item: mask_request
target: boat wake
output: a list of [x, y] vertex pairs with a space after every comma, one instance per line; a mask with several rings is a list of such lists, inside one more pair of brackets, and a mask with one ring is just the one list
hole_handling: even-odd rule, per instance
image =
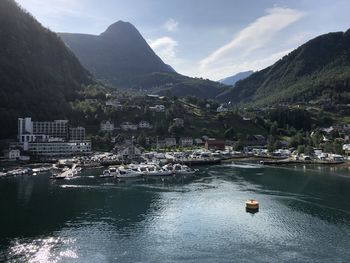
[[263, 166], [259, 164], [243, 163], [232, 163], [231, 164], [227, 164], [223, 165], [225, 167], [229, 167], [245, 169], [256, 169], [263, 168]]

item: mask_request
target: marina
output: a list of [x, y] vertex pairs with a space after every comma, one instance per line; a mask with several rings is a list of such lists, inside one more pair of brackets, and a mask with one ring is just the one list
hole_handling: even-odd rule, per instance
[[[350, 217], [349, 194], [350, 180], [347, 167], [318, 166], [308, 169], [301, 167], [270, 167], [257, 164], [233, 163], [198, 167], [195, 176], [148, 176], [124, 180], [99, 177], [105, 168], [84, 169], [74, 180], [49, 180], [50, 172], [45, 172], [32, 177], [25, 176], [7, 177], [0, 181], [0, 199], [8, 201], [0, 203], [0, 209], [7, 217], [0, 217], [1, 228], [0, 233], [0, 262], [26, 262], [37, 259], [41, 262], [111, 262], [115, 261], [130, 262], [140, 261], [159, 262], [166, 257], [169, 262], [193, 262], [199, 260], [203, 262], [230, 262], [233, 258], [239, 262], [245, 261], [252, 262], [259, 258], [264, 262], [289, 261], [345, 262], [350, 260], [348, 248], [350, 244]], [[245, 201], [255, 199], [260, 205], [258, 213], [247, 212]], [[259, 247], [257, 252], [246, 248]]]

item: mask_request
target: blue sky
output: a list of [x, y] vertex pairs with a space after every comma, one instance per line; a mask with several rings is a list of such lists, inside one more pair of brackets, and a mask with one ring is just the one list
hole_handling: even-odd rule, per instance
[[16, 0], [19, 4], [31, 13], [45, 26], [56, 32], [65, 32], [99, 34], [103, 32], [109, 25], [119, 20], [128, 21], [135, 25], [157, 54], [180, 73], [187, 75], [208, 78], [215, 80], [246, 70], [258, 70], [270, 65], [306, 41], [318, 35], [335, 31], [344, 31], [350, 28], [350, 1], [344, 0], [215, 0], [98, 0]]

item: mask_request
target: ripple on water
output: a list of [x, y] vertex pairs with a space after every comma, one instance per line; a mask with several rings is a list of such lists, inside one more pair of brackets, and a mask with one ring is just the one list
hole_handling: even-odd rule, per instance
[[51, 237], [46, 237], [29, 241], [20, 239], [14, 240], [8, 250], [7, 261], [10, 262], [19, 262], [40, 263], [44, 262], [51, 263], [55, 263], [63, 260], [76, 259], [78, 258], [77, 250], [74, 248], [74, 244], [75, 240], [71, 238]]

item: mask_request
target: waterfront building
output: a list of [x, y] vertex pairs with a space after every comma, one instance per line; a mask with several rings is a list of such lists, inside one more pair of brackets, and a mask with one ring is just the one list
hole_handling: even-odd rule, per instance
[[20, 150], [18, 149], [9, 149], [4, 151], [4, 158], [11, 160], [16, 160], [20, 159]]
[[85, 134], [86, 132], [84, 127], [79, 127], [81, 126], [74, 128], [69, 128], [69, 139], [73, 141], [81, 141], [85, 140]]
[[42, 134], [47, 135], [51, 137], [54, 137], [67, 139], [68, 137], [68, 120], [55, 120], [51, 122], [49, 121], [38, 121], [32, 122], [33, 128], [33, 134]]
[[204, 144], [203, 140], [200, 138], [196, 138], [195, 137], [194, 142], [196, 145], [200, 145]]
[[34, 142], [28, 143], [28, 152], [34, 155], [41, 156], [62, 156], [78, 154], [88, 154], [92, 152], [91, 147], [91, 142], [89, 141], [71, 141], [67, 142], [57, 141], [54, 141], [50, 142]]
[[166, 141], [167, 140], [160, 140], [158, 139], [156, 143], [156, 147], [159, 148], [163, 148], [167, 146]]
[[70, 155], [84, 153], [91, 153], [91, 142], [85, 140], [85, 128], [81, 127], [69, 128], [68, 124], [68, 120], [57, 120], [50, 122], [46, 121], [42, 122], [32, 122], [31, 117], [18, 119], [18, 146], [29, 153], [39, 156], [44, 155], [48, 156], [61, 155]]
[[208, 139], [205, 143], [205, 149], [208, 150], [225, 150], [225, 141], [220, 139], [215, 139], [212, 138]]
[[31, 142], [38, 141], [46, 141], [49, 136], [63, 138], [67, 139], [68, 135], [68, 120], [56, 120], [52, 122], [44, 121], [46, 122], [41, 122], [37, 121], [33, 122], [31, 117], [25, 118], [18, 118], [18, 141], [21, 143]]
[[128, 158], [133, 158], [141, 156], [141, 150], [135, 146], [131, 143], [132, 144], [126, 143], [120, 146], [117, 146], [116, 149], [117, 154], [123, 158], [127, 159]]
[[25, 118], [18, 118], [18, 139], [20, 143], [39, 141], [47, 140], [47, 137], [54, 137], [68, 139], [68, 120], [56, 120], [52, 122], [38, 122], [40, 121], [33, 122], [29, 116]]

